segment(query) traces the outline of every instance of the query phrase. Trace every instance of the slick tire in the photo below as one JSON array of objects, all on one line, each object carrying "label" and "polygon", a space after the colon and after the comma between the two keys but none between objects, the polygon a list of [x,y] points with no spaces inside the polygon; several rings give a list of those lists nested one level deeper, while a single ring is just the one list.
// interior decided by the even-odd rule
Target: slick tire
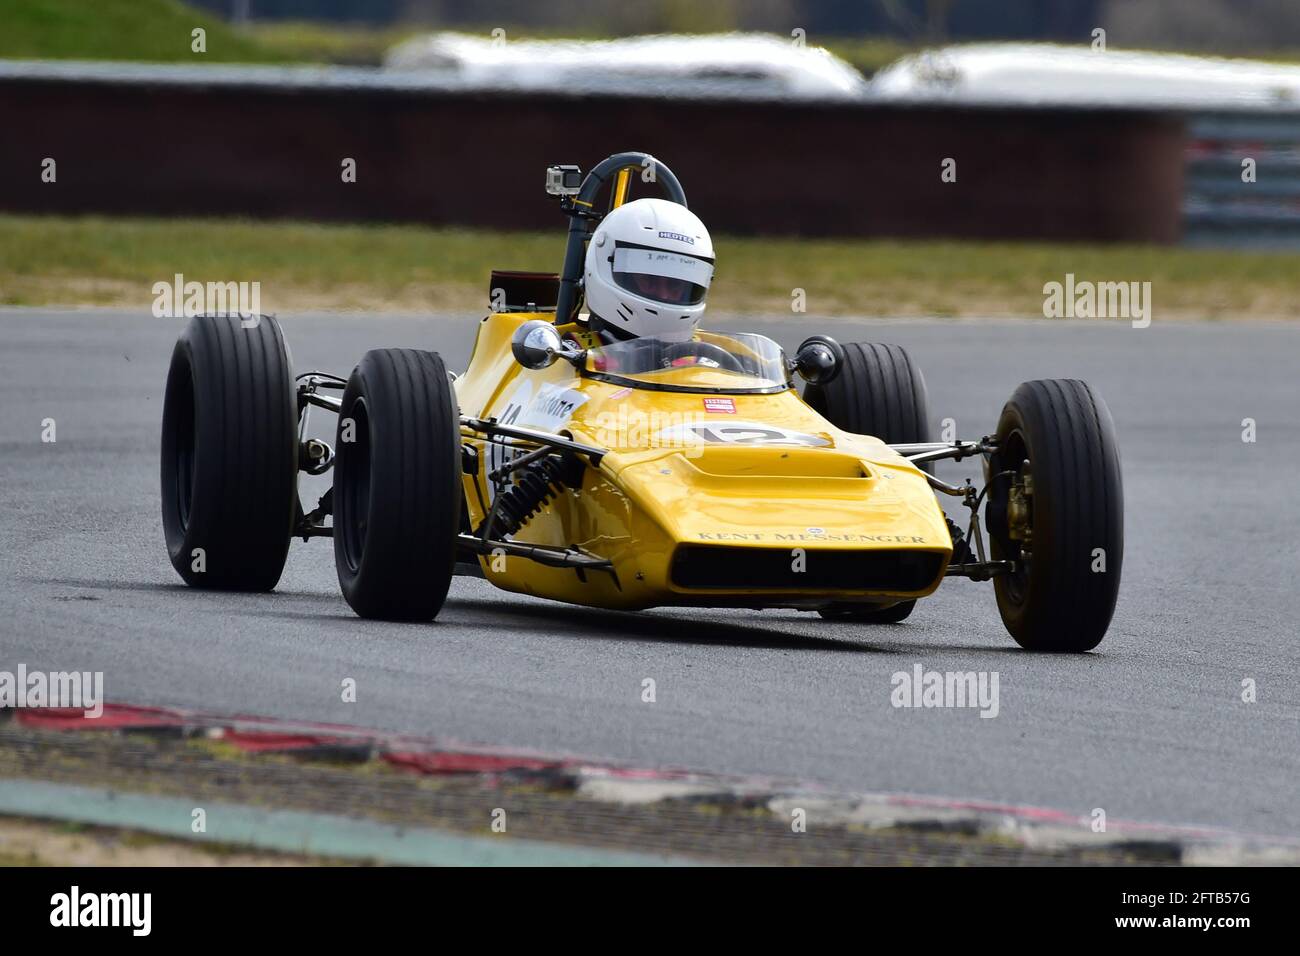
[{"label": "slick tire", "polygon": [[283,572],[297,510],[297,408],[291,364],[281,330],[275,318],[203,315],[192,319],[174,346],[164,395],[161,450],[161,496],[163,525],[170,562],[186,583],[194,587],[241,591],[273,590]]},{"label": "slick tire", "polygon": [[850,343],[843,346],[844,362],[839,374],[829,383],[822,385],[809,384],[805,389],[804,399],[812,408],[839,428],[851,433],[876,437],[888,444],[925,442],[930,440],[926,388],[921,372],[902,347],[894,345]]},{"label": "slick tire", "polygon": [[[998,607],[1005,626],[1020,646],[1033,651],[1080,652],[1091,650],[1101,642],[1112,618],[1118,594],[1123,558],[1123,498],[1119,457],[1111,416],[1104,402],[1086,383],[1076,380],[1039,380],[1021,384],[1004,407],[997,428],[998,451],[989,459],[990,495],[987,517],[992,557],[1017,561],[1017,572],[994,578]],[[1018,484],[1027,519],[1016,521],[1010,498]]]},{"label": "slick tire", "polygon": [[343,394],[337,437],[333,502],[335,563],[340,586],[349,605],[360,617],[399,621],[434,620],[445,600],[454,570],[463,494],[458,409],[443,361],[436,353],[407,349],[381,349],[367,352],[351,375]]},{"label": "slick tire", "polygon": [[912,599],[885,606],[873,605],[842,604],[819,610],[819,615],[828,620],[872,624],[886,624],[902,622],[911,614],[916,604],[916,600]]}]

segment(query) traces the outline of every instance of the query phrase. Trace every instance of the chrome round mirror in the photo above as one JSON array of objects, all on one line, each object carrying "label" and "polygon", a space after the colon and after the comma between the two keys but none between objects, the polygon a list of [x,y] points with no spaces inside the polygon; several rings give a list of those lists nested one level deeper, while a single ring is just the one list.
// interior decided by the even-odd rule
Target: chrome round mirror
[{"label": "chrome round mirror", "polygon": [[519,364],[529,369],[538,370],[546,368],[553,364],[563,351],[563,344],[560,336],[553,324],[543,320],[532,320],[522,324],[513,335],[511,346],[514,357]]}]

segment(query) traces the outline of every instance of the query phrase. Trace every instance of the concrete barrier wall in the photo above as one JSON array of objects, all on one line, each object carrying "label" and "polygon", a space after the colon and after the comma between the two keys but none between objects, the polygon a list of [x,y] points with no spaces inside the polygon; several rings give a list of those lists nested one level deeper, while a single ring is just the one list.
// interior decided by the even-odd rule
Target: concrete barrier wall
[{"label": "concrete barrier wall", "polygon": [[[674,168],[693,206],[714,229],[726,233],[1169,242],[1179,239],[1184,140],[1183,119],[1155,113],[778,102],[675,100],[634,97],[292,86],[0,77],[0,209],[25,212],[243,216],[545,228],[558,225],[553,203],[543,192],[544,166],[567,161],[587,168],[610,153],[633,148],[651,152]],[[48,156],[57,160],[57,184],[40,183],[41,162]],[[357,160],[358,182],[346,185],[339,177],[344,156]],[[957,160],[957,183],[941,182],[941,161]]]}]

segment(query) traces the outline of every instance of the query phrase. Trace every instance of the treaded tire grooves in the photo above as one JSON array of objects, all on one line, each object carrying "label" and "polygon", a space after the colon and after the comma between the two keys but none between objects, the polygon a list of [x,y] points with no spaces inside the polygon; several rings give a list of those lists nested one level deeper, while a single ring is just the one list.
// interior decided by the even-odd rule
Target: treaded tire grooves
[{"label": "treaded tire grooves", "polygon": [[929,442],[929,431],[926,387],[920,371],[902,347],[894,345],[850,343],[844,345],[845,361],[840,373],[828,385],[806,385],[803,400],[843,431],[876,437],[889,444]]},{"label": "treaded tire grooves", "polygon": [[[927,442],[929,438],[927,391],[922,374],[901,346],[882,344],[850,343],[844,345],[844,363],[837,377],[825,385],[807,385],[803,398],[816,411],[844,431],[876,437],[889,444]],[[876,605],[837,605],[819,612],[823,618],[870,623],[894,623],[904,620],[915,607],[915,599],[883,607]]]},{"label": "treaded tire grooves", "polygon": [[[999,610],[1009,633],[1024,648],[1037,651],[1082,652],[1097,647],[1107,631],[1117,599],[1123,558],[1123,500],[1120,466],[1112,419],[1107,407],[1085,382],[1074,380],[1039,380],[1020,384],[1004,408],[996,431],[1002,450],[990,459],[990,474],[1020,466],[1021,451],[1030,460],[1032,473],[1032,558],[1025,573],[994,578]],[[989,528],[995,558],[1020,550],[1003,532]],[[1104,552],[1104,571],[1092,569],[1098,564],[1096,548]]]},{"label": "treaded tire grooves", "polygon": [[290,361],[280,327],[273,317],[259,316],[256,325],[244,326],[239,315],[205,315],[192,318],[174,346],[164,398],[161,464],[162,518],[170,560],[181,577],[191,586],[225,590],[266,591],[275,587],[284,567],[297,510],[297,406]]},{"label": "treaded tire grooves", "polygon": [[[360,617],[423,622],[434,618],[443,605],[453,576],[462,494],[458,406],[443,361],[436,353],[409,349],[381,349],[367,352],[349,378],[340,410],[333,499],[335,560],[340,586],[348,603]],[[352,441],[344,441],[347,423],[352,422]]]}]

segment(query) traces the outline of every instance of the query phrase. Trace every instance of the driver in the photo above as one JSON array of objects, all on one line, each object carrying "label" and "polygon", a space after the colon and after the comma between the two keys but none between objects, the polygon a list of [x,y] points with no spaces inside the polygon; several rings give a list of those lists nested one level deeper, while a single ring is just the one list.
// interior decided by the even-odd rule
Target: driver
[{"label": "driver", "polygon": [[700,219],[683,205],[659,198],[642,198],[615,208],[602,220],[588,244],[584,272],[585,299],[590,313],[589,328],[605,343],[646,337],[648,346],[692,341],[703,314],[706,295],[713,275],[714,253],[709,233]]}]

